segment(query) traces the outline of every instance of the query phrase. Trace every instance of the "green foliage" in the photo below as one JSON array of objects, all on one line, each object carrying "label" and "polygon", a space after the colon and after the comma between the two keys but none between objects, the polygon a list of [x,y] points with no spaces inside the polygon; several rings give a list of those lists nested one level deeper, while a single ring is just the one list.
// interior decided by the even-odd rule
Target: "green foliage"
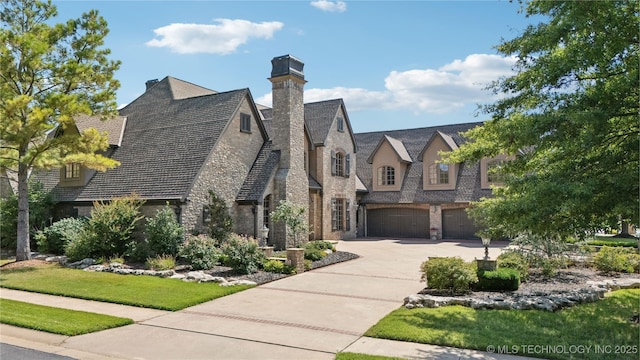
[{"label": "green foliage", "polygon": [[490,271],[478,270],[477,274],[478,278],[478,283],[474,285],[474,289],[482,291],[515,291],[519,288],[520,282],[520,276],[518,270],[507,268],[499,268],[494,271]]},{"label": "green foliage", "polygon": [[545,276],[550,277],[554,275],[558,269],[567,265],[565,256],[564,256],[570,245],[558,237],[539,235],[528,233],[524,233],[513,239],[511,243],[516,246],[515,252],[525,258],[530,267],[541,268]]},{"label": "green foliage", "polygon": [[127,197],[115,198],[108,203],[102,202],[94,202],[94,206],[84,234],[90,247],[90,253],[91,257],[109,257],[118,254],[123,254],[128,251],[127,245],[133,241],[133,235],[137,224],[143,217],[140,213],[140,208],[144,202],[135,196],[125,196]]},{"label": "green foliage", "polygon": [[586,243],[589,245],[596,246],[624,247],[638,247],[638,239],[612,238],[607,239],[598,239],[590,240]]},{"label": "green foliage", "polygon": [[281,200],[275,211],[271,213],[272,219],[276,222],[284,222],[286,226],[288,233],[293,236],[294,243],[293,244],[294,247],[299,245],[300,237],[303,236],[308,235],[309,231],[306,220],[306,208],[301,206],[297,206],[288,201]]},{"label": "green foliage", "polygon": [[[33,181],[29,183],[28,201],[30,210],[29,214],[30,234],[33,240],[38,231],[45,228],[49,221],[54,204],[52,195],[46,190],[41,182]],[[5,199],[0,199],[0,248],[7,249],[16,249],[18,210],[18,196],[14,194]],[[42,252],[44,250],[37,249]]]},{"label": "green foliage", "polygon": [[329,241],[315,240],[317,241],[311,241],[306,244],[305,243],[305,248],[310,247],[311,247],[322,250],[330,250],[335,253],[336,249],[333,244]]},{"label": "green foliage", "polygon": [[443,258],[432,258],[422,264],[421,269],[423,273],[422,279],[426,281],[429,288],[436,289],[447,290],[453,293],[463,293],[468,292],[473,284],[478,282],[477,271],[477,266],[473,263],[468,263],[459,257],[447,257]]},{"label": "green foliage", "polygon": [[64,253],[70,261],[76,261],[92,257],[94,252],[93,249],[94,249],[93,245],[90,240],[90,236],[86,233],[89,231],[85,227],[75,236],[69,239],[69,241],[65,244],[64,249]]},{"label": "green foliage", "polygon": [[633,249],[621,247],[611,247],[605,246],[594,256],[594,264],[597,269],[604,272],[624,272],[631,273],[640,271],[640,255]]},{"label": "green foliage", "polygon": [[305,246],[304,249],[304,258],[308,260],[315,261],[316,261],[320,260],[326,256],[326,254],[323,250],[316,248],[312,246]]},{"label": "green foliage", "polygon": [[210,198],[210,202],[206,207],[210,220],[207,226],[209,235],[220,244],[224,243],[232,232],[233,228],[233,221],[230,215],[226,204],[224,200],[216,195],[211,189],[209,192]]},{"label": "green foliage", "polygon": [[54,223],[49,227],[45,228],[43,231],[39,231],[36,237],[39,252],[50,254],[63,254],[66,244],[79,236],[86,225],[86,221],[78,218],[65,218]]},{"label": "green foliage", "polygon": [[492,118],[481,126],[462,134],[470,140],[442,161],[455,163],[506,154],[515,157],[503,166],[505,186],[494,189],[494,196],[473,205],[475,210],[489,227],[511,237],[523,232],[556,237],[575,236],[584,237],[585,231],[609,226],[616,227],[620,219],[632,222],[640,218],[640,183],[637,178],[640,165],[640,149],[638,145],[640,100],[639,23],[640,1],[600,1],[596,2],[531,0],[523,3],[525,16],[544,18],[544,22],[530,25],[514,39],[504,41],[496,47],[502,55],[514,58],[516,74],[496,81],[491,87],[494,92],[505,96],[481,109]]},{"label": "green foliage", "polygon": [[79,311],[58,308],[5,299],[0,299],[0,306],[3,310],[0,314],[0,323],[57,334],[69,336],[75,336],[127,325],[135,323],[130,319]]},{"label": "green foliage", "polygon": [[146,268],[157,271],[169,270],[174,269],[176,265],[175,258],[170,255],[163,255],[161,256],[159,255],[153,258],[148,258],[145,263]]},{"label": "green foliage", "polygon": [[216,247],[216,241],[207,235],[200,234],[202,235],[188,235],[179,250],[179,257],[185,260],[195,270],[202,270],[209,269],[216,265],[220,257],[220,253]]},{"label": "green foliage", "polygon": [[525,257],[519,253],[515,251],[506,251],[497,256],[497,262],[498,268],[504,268],[513,269],[517,271],[522,282],[526,282],[528,277],[529,269],[529,264]]},{"label": "green foliage", "polygon": [[177,256],[180,246],[184,240],[184,227],[177,221],[174,210],[167,204],[163,209],[157,211],[156,215],[152,218],[147,219],[146,232],[147,241],[152,255],[164,255]]},{"label": "green foliage", "polygon": [[222,250],[225,257],[225,264],[231,267],[237,272],[245,274],[249,274],[257,272],[265,259],[264,254],[259,248],[256,242],[251,238],[247,238],[236,234],[232,234],[223,246]]},{"label": "green foliage", "polygon": [[262,267],[265,272],[277,273],[288,274],[295,274],[296,270],[293,266],[285,264],[284,262],[279,260],[271,259],[272,260],[267,260],[263,263]]},{"label": "green foliage", "polygon": [[[69,163],[75,163],[101,171],[117,166],[118,162],[101,155],[109,146],[107,134],[90,127],[78,134],[74,119],[82,115],[94,115],[106,118],[117,114],[116,93],[120,83],[112,78],[121,63],[110,59],[110,50],[103,47],[108,30],[106,21],[93,9],[80,17],[56,24],[52,23],[58,12],[51,1],[44,2],[33,0],[8,0],[2,2],[0,8],[0,20],[3,25],[0,29],[0,70],[3,80],[0,84],[0,168],[10,169],[17,172],[19,207],[17,226],[16,260],[27,260],[30,256],[29,231],[28,175],[31,170],[57,168]],[[53,132],[56,127],[61,130]]]}]

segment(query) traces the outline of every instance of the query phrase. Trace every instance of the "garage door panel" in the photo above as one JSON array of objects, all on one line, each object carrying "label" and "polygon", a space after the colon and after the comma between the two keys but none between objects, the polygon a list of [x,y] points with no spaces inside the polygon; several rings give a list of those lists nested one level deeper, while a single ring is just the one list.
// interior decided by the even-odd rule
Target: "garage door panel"
[{"label": "garage door panel", "polygon": [[475,234],[479,229],[471,219],[467,215],[466,209],[450,209],[442,211],[443,233],[443,238],[448,239],[479,239]]},{"label": "garage door panel", "polygon": [[429,237],[429,214],[428,210],[399,208],[387,208],[385,209],[376,209],[367,211],[367,221],[368,235],[378,237],[394,237],[417,238],[425,238]]}]

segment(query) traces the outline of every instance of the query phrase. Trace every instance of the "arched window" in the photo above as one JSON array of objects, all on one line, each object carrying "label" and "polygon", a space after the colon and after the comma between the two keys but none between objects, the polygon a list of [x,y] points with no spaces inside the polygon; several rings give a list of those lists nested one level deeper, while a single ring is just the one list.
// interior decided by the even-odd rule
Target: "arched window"
[{"label": "arched window", "polygon": [[350,176],[350,154],[346,154],[343,150],[332,151],[331,152],[331,171],[333,176],[348,177]]},{"label": "arched window", "polygon": [[490,161],[487,165],[487,183],[499,183],[503,182],[503,178],[502,167],[504,164],[504,160],[500,159]]},{"label": "arched window", "polygon": [[377,169],[377,184],[380,185],[395,185],[395,168],[390,166],[382,166]]},{"label": "arched window", "polygon": [[441,163],[442,164],[438,164],[432,163],[434,164],[429,165],[429,185],[448,184],[449,182],[449,165]]}]

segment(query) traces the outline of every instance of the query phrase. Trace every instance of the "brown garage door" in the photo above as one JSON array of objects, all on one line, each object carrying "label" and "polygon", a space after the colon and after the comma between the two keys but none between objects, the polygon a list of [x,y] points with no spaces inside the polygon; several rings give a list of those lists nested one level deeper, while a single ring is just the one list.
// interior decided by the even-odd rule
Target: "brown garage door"
[{"label": "brown garage door", "polygon": [[378,237],[421,238],[429,238],[429,211],[420,209],[386,208],[388,209],[376,209],[367,211],[367,222],[368,236]]},{"label": "brown garage door", "polygon": [[467,215],[465,209],[451,209],[442,211],[443,221],[443,238],[448,239],[480,239],[474,234],[479,230],[472,220]]}]

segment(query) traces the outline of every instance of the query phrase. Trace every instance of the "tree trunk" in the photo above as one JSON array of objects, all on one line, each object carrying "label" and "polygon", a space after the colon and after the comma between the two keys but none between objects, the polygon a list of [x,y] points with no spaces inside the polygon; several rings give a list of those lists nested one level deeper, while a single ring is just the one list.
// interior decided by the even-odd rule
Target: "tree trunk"
[{"label": "tree trunk", "polygon": [[27,164],[19,163],[18,174],[18,210],[17,233],[17,238],[16,261],[31,260],[31,255],[29,233],[29,200],[28,177],[28,169]]}]

